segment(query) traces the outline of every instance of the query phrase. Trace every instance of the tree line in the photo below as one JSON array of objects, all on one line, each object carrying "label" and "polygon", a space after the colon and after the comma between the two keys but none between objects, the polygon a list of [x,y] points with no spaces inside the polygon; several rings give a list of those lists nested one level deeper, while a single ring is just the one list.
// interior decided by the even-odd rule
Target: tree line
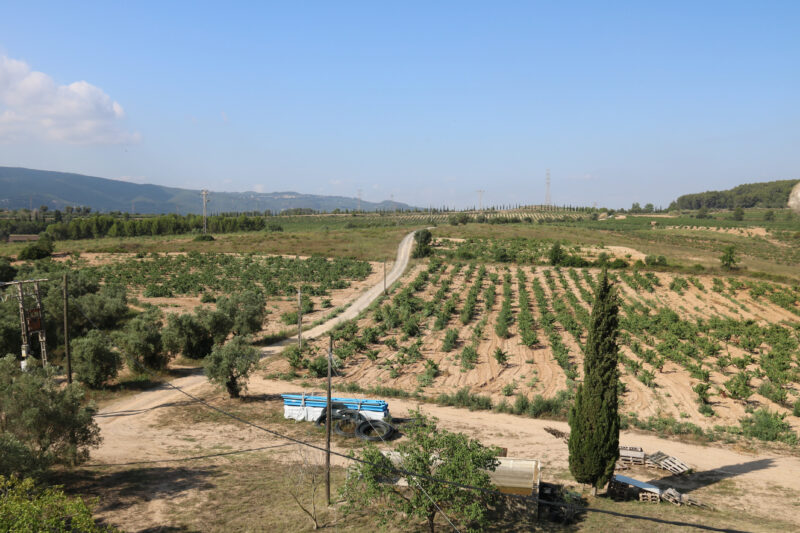
[{"label": "tree line", "polygon": [[740,185],[729,190],[719,191],[709,191],[701,193],[682,195],[670,205],[670,209],[682,209],[693,210],[702,208],[715,209],[726,209],[759,207],[766,208],[786,208],[791,189],[796,184],[798,180],[781,180],[766,182]]}]

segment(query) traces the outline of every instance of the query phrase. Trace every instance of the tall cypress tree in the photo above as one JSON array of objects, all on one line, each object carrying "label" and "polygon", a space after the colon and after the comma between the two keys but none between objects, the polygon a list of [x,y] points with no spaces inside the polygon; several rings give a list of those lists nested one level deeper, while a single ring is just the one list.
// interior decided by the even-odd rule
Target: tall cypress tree
[{"label": "tall cypress tree", "polygon": [[584,367],[584,382],[578,386],[575,402],[570,411],[569,420],[571,431],[568,445],[570,470],[576,481],[593,485],[593,494],[610,480],[619,454],[619,423],[617,390],[618,378],[618,347],[616,342],[618,331],[618,306],[615,293],[604,269],[596,291],[585,352]]}]

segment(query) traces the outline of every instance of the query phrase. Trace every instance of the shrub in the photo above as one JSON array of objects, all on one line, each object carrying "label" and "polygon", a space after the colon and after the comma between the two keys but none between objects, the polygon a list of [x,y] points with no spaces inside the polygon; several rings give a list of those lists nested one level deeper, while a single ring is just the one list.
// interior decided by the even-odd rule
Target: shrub
[{"label": "shrub", "polygon": [[187,357],[196,359],[204,357],[210,353],[214,343],[213,335],[202,322],[198,316],[186,312],[186,314],[170,314],[167,319],[167,324],[162,333],[163,347],[172,355],[182,354]]},{"label": "shrub", "polygon": [[209,234],[200,234],[196,236],[195,236],[193,240],[197,242],[208,242],[213,241],[215,240],[213,236]]},{"label": "shrub", "polygon": [[31,478],[20,480],[13,477],[9,479],[0,476],[0,531],[71,531],[89,533],[112,532],[114,528],[96,525],[90,510],[80,497],[69,498],[59,487],[50,487],[38,489]]},{"label": "shrub", "polygon": [[508,360],[508,354],[499,347],[495,351],[493,355],[496,360],[501,366],[505,366]]},{"label": "shrub", "polygon": [[85,294],[76,299],[76,303],[81,310],[79,317],[83,318],[84,314],[89,321],[88,326],[104,329],[114,329],[129,313],[126,290],[122,285],[104,285],[98,292]]},{"label": "shrub", "polygon": [[216,346],[206,358],[204,362],[206,373],[210,381],[226,389],[231,398],[238,398],[245,387],[247,379],[260,358],[258,350],[247,343],[246,339],[241,336],[236,336],[223,346]]},{"label": "shrub", "polygon": [[150,308],[128,322],[118,340],[120,346],[124,352],[127,364],[130,369],[137,372],[147,369],[159,371],[166,367],[168,360],[167,354],[164,352],[161,334],[162,323],[161,312],[156,308]]},{"label": "shrub", "polygon": [[749,385],[749,375],[745,372],[740,372],[724,383],[726,388],[734,399],[745,400],[753,393]]},{"label": "shrub", "polygon": [[328,362],[327,357],[320,355],[313,359],[308,366],[309,371],[312,376],[319,378],[327,376]]},{"label": "shrub", "polygon": [[790,424],[784,421],[785,415],[779,413],[771,412],[765,408],[757,409],[750,417],[743,418],[740,422],[742,429],[744,435],[766,441],[780,441],[789,444],[796,444],[798,439],[797,435],[793,432]]},{"label": "shrub", "polygon": [[432,240],[432,233],[427,229],[423,229],[415,232],[414,237],[416,243],[411,257],[418,258],[426,257],[432,254],[432,250],[430,244]]},{"label": "shrub", "polygon": [[0,257],[0,282],[5,282],[12,281],[15,277],[17,273],[17,269],[12,266],[8,258],[4,257]]},{"label": "shrub", "polygon": [[46,235],[42,235],[39,240],[26,246],[18,255],[18,260],[37,260],[52,256],[55,246],[51,238]]},{"label": "shrub", "polygon": [[217,309],[227,315],[232,321],[232,330],[235,335],[247,335],[252,334],[261,330],[265,314],[265,302],[261,295],[254,291],[244,291],[227,297],[220,297],[217,301]]},{"label": "shrub", "polygon": [[151,298],[155,298],[159,297],[166,298],[173,297],[174,295],[171,289],[165,285],[157,284],[153,283],[146,286],[144,293],[144,297]]},{"label": "shrub", "polygon": [[110,344],[101,332],[92,330],[84,337],[73,340],[70,344],[73,359],[73,363],[76,379],[92,388],[99,388],[108,380],[116,377],[121,365],[121,360],[118,353],[110,349]]},{"label": "shrub", "polygon": [[466,370],[474,368],[474,366],[478,359],[478,354],[476,349],[472,346],[465,346],[460,355],[461,359],[461,367]]},{"label": "shrub", "polygon": [[284,324],[289,325],[297,325],[298,321],[298,315],[297,311],[288,311],[281,314],[281,320]]},{"label": "shrub", "polygon": [[88,448],[100,443],[99,428],[93,421],[94,407],[85,405],[82,387],[76,384],[63,386],[55,382],[50,372],[42,368],[33,368],[23,372],[14,356],[0,357],[0,419],[2,423],[0,437],[0,475],[31,475],[42,471],[54,464],[74,465],[88,459]]},{"label": "shrub", "polygon": [[216,302],[216,297],[212,294],[208,292],[203,292],[200,299],[201,303],[212,303]]},{"label": "shrub", "polygon": [[452,395],[443,393],[437,397],[437,403],[447,406],[465,407],[471,410],[492,410],[492,405],[491,398],[487,396],[483,396],[471,393],[469,387],[464,387]]},{"label": "shrub", "polygon": [[443,341],[442,348],[443,352],[449,352],[453,350],[458,340],[458,330],[451,328],[446,331]]},{"label": "shrub", "polygon": [[233,321],[229,315],[219,310],[213,310],[199,307],[196,311],[196,317],[212,338],[214,344],[221,344],[225,342],[233,327]]}]

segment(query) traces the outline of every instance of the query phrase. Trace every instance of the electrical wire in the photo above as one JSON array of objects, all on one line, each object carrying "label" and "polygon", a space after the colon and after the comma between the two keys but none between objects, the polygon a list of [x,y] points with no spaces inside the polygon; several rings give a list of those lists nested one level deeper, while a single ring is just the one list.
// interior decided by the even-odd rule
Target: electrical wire
[{"label": "electrical wire", "polygon": [[[592,512],[626,518],[645,520],[661,524],[689,527],[724,533],[742,533],[741,531],[693,523],[672,521],[646,516],[622,513],[609,510],[580,506],[563,502],[548,501],[532,495],[507,494],[499,491],[483,487],[473,486],[414,472],[401,468],[393,466],[393,472],[407,477],[416,478],[495,496],[517,499],[546,506],[560,508],[575,512]],[[309,448],[328,453],[325,448],[278,432],[249,421],[210,404],[204,400],[185,391],[172,383],[167,382],[163,384],[206,407],[241,423],[280,438]],[[354,462],[378,468],[386,467],[354,456],[330,450],[329,454]],[[83,311],[80,305],[76,305],[81,314],[91,323],[93,327],[107,338],[111,346],[124,353],[107,333],[98,327]],[[155,375],[150,370],[144,369],[148,374]]]}]

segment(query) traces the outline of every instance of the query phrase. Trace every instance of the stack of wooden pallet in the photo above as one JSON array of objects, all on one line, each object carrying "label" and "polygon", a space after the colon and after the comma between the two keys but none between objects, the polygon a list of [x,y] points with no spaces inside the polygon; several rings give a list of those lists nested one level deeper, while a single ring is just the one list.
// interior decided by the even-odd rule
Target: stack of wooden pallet
[{"label": "stack of wooden pallet", "polygon": [[690,467],[675,457],[666,454],[660,451],[658,451],[653,454],[646,455],[645,464],[650,467],[663,469],[675,474],[682,474],[690,471]]}]

